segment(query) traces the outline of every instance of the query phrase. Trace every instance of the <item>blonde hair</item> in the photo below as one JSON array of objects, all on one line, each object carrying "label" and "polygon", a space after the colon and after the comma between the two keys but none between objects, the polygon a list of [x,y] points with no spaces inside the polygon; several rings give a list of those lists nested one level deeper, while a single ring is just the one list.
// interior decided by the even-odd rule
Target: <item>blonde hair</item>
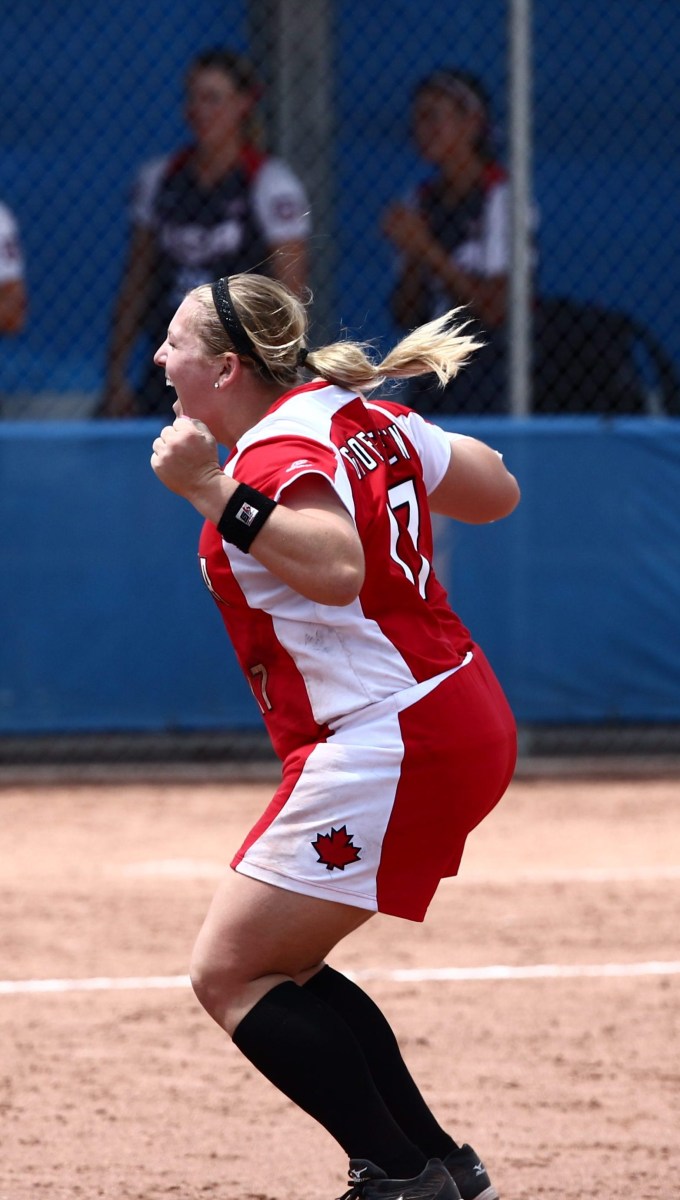
[{"label": "blonde hair", "polygon": [[[353,391],[371,391],[387,381],[433,373],[444,387],[483,343],[463,332],[470,321],[455,322],[461,308],[453,309],[410,332],[377,363],[370,355],[371,343],[343,340],[310,350],[306,346],[308,319],[305,305],[280,282],[251,272],[228,276],[229,292],[234,309],[269,379],[285,387],[293,387],[300,379],[301,351],[305,351],[303,369],[329,382]],[[210,285],[201,285],[188,294],[197,302],[199,313],[194,319],[196,331],[209,355],[216,357],[235,350],[216,310]],[[252,367],[263,374],[254,357]]]}]

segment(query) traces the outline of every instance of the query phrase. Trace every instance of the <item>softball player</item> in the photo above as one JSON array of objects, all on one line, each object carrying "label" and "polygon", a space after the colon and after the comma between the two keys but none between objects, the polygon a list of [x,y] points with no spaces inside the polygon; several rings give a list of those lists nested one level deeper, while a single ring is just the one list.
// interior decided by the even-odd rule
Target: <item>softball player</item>
[{"label": "softball player", "polygon": [[[308,319],[303,305],[283,284],[243,273],[193,290],[181,304],[154,359],[177,394],[177,419],[153,442],[152,467],[165,486],[187,498],[206,519],[199,545],[200,566],[282,762],[282,780],[275,796],[232,859],[233,869],[219,887],[196,943],[190,974],[198,999],[249,1060],[287,1096],[326,1127],[350,1158],[350,1188],[343,1200],[497,1200],[486,1169],[469,1145],[460,1146],[439,1126],[409,1073],[387,1020],[364,992],[324,961],[334,945],[378,911],[420,922],[441,879],[457,872],[467,835],[497,803],[509,784],[516,756],[515,726],[508,704],[483,654],[452,609],[432,567],[431,511],[476,524],[510,514],[519,499],[518,485],[496,452],[475,439],[446,433],[398,403],[365,397],[383,381],[434,372],[444,385],[477,347],[446,315],[410,333],[377,365],[358,343],[340,342],[311,351],[305,344]],[[343,1068],[329,1081],[323,1066],[330,1051]],[[223,469],[218,462],[217,443],[233,447]]]},{"label": "softball player", "polygon": [[305,289],[307,273],[307,243],[311,228],[308,199],[302,183],[286,161],[263,152],[257,143],[256,108],[261,89],[250,61],[224,48],[199,53],[189,66],[186,84],[186,118],[193,140],[179,151],[144,163],[136,179],[131,206],[131,236],[127,259],[115,307],[100,416],[171,414],[161,374],[150,364],[134,395],[126,377],[141,332],[156,344],[186,292],[220,274],[258,270],[280,280],[297,293]]},{"label": "softball player", "polygon": [[[507,373],[506,323],[512,243],[510,185],[505,169],[496,157],[489,97],[481,81],[468,72],[442,66],[419,82],[412,97],[412,132],[417,152],[433,169],[403,202],[390,205],[383,219],[383,231],[397,252],[396,281],[392,296],[392,312],[399,326],[408,329],[457,305],[467,304],[484,331],[484,347],[469,370],[449,388],[437,388],[425,377],[415,378],[410,385],[409,403],[420,412],[488,413],[506,411]],[[533,208],[527,220],[533,234],[538,223]]]},{"label": "softball player", "polygon": [[6,204],[0,202],[0,336],[9,336],[19,334],[25,325],[27,302],[23,255],[20,242],[19,228],[13,213]]}]

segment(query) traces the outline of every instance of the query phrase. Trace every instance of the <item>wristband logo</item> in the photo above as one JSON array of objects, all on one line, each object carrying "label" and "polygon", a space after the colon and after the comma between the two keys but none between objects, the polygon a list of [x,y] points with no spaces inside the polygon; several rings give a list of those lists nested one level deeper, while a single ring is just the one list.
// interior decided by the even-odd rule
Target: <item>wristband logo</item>
[{"label": "wristband logo", "polygon": [[247,526],[251,526],[258,515],[259,509],[256,508],[245,502],[244,502],[235,514],[235,519]]}]

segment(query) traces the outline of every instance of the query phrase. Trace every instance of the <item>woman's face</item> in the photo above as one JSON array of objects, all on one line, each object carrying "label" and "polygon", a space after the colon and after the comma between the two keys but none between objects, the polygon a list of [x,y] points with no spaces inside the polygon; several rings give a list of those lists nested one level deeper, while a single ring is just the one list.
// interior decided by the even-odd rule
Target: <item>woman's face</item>
[{"label": "woman's face", "polygon": [[166,338],[154,355],[154,362],[165,371],[167,385],[175,389],[185,415],[201,420],[210,426],[210,408],[214,407],[220,394],[215,385],[220,373],[220,362],[209,357],[196,331],[193,318],[199,312],[197,302],[188,296],[182,303],[170,322]]},{"label": "woman's face", "polygon": [[456,98],[439,89],[424,89],[416,98],[413,111],[413,135],[420,153],[426,160],[438,165],[451,160],[467,159],[477,154],[476,148],[481,130],[481,118],[478,112],[467,111]]},{"label": "woman's face", "polygon": [[238,89],[232,78],[220,68],[214,67],[195,68],[189,76],[187,84],[185,111],[187,121],[198,143],[206,147],[217,146],[241,137],[241,125],[254,103],[251,95]]}]

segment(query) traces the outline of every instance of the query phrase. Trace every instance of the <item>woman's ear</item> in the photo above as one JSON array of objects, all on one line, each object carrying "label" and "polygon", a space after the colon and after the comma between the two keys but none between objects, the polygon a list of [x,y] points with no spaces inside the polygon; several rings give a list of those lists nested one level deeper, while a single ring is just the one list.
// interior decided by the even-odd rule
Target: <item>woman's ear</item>
[{"label": "woman's ear", "polygon": [[214,385],[217,388],[229,383],[234,379],[240,368],[240,360],[237,354],[230,352],[226,352],[222,357],[219,375]]}]

